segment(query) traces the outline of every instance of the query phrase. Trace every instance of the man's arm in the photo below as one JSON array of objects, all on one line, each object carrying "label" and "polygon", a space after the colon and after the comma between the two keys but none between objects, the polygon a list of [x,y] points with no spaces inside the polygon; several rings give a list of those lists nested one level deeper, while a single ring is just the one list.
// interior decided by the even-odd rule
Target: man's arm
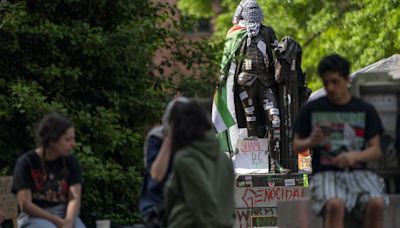
[{"label": "man's arm", "polygon": [[294,152],[301,152],[311,148],[317,145],[323,141],[324,139],[324,135],[322,129],[319,127],[315,126],[312,130],[309,137],[302,138],[297,134],[295,134],[293,145],[294,149],[293,147]]},{"label": "man's arm", "polygon": [[353,151],[345,153],[343,153],[334,158],[334,163],[338,166],[342,168],[349,167],[351,167],[358,163],[362,163],[370,161],[374,161],[379,159],[381,155],[380,140],[380,136],[381,135],[377,134],[367,141],[367,143],[366,148],[362,151]]}]

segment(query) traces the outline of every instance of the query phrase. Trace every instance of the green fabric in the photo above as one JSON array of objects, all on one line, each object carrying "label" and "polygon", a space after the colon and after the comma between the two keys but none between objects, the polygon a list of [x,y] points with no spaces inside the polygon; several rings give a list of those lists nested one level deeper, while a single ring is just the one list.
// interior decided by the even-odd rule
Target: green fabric
[{"label": "green fabric", "polygon": [[[213,122],[215,126],[217,131],[220,132],[224,131],[235,124],[235,122],[232,116],[227,107],[227,100],[226,89],[218,90],[218,88],[215,92],[214,96],[213,113]],[[215,120],[214,118],[214,114],[216,118]],[[214,107],[215,105],[215,109],[214,111]]]},{"label": "green fabric", "polygon": [[220,73],[224,74],[225,77],[227,77],[227,72],[228,74],[229,67],[232,61],[235,56],[236,52],[239,48],[242,42],[245,38],[247,33],[247,31],[245,28],[239,29],[232,31],[233,27],[227,34],[226,37],[223,54],[220,67],[221,71]]},{"label": "green fabric", "polygon": [[233,149],[231,143],[230,135],[227,130],[224,131],[216,134],[216,138],[218,139],[220,143],[220,147],[222,151],[230,153],[233,153]]},{"label": "green fabric", "polygon": [[193,142],[192,144],[176,152],[173,163],[173,170],[170,178],[166,185],[165,194],[165,201],[167,217],[167,227],[174,228],[184,228],[186,227],[195,228],[214,227],[212,228],[232,227],[234,215],[234,193],[233,189],[234,177],[232,163],[225,153],[221,152],[219,148],[219,143],[213,132],[207,132],[205,139]]},{"label": "green fabric", "polygon": [[[247,30],[243,27],[242,29],[238,26],[233,26],[228,32],[226,36],[223,54],[220,67],[220,73],[227,79],[229,68],[231,64],[235,57],[235,55],[240,47],[243,41],[247,36]],[[217,138],[219,138],[223,151],[232,151],[232,148],[230,144],[227,140],[227,135],[229,136],[227,130],[224,131],[217,134]],[[228,99],[226,95],[227,91],[226,83],[223,87],[219,88],[222,96],[221,96],[225,103],[226,106],[227,100]],[[214,101],[215,104],[215,98]]]}]

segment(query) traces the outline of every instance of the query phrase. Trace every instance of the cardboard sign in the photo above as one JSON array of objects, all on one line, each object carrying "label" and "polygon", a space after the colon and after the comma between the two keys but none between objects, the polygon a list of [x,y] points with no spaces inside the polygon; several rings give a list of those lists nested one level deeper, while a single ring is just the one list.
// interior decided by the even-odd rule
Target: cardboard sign
[{"label": "cardboard sign", "polygon": [[237,145],[238,152],[235,156],[233,161],[236,173],[240,174],[249,173],[268,173],[269,171],[268,147],[268,143],[267,139],[263,138],[257,138],[255,139],[239,139]]},{"label": "cardboard sign", "polygon": [[11,193],[12,179],[11,175],[6,177],[0,177],[0,210],[1,210],[5,213],[6,219],[9,219],[16,218],[18,214],[18,208],[17,203],[18,205],[17,199],[15,195]]},{"label": "cardboard sign", "polygon": [[271,227],[275,227],[278,225],[277,220],[277,216],[252,216],[251,219],[251,227],[254,228],[260,228]]},{"label": "cardboard sign", "polygon": [[235,197],[235,214],[236,212],[234,228],[267,227],[277,227],[278,212],[277,207],[278,202],[294,201],[306,199],[309,199],[310,195],[310,189],[308,188],[309,176],[308,174],[299,174],[295,173],[289,174],[273,174],[267,173],[265,174],[252,174],[238,175],[236,176]]},{"label": "cardboard sign", "polygon": [[236,208],[235,213],[236,214],[234,228],[240,228],[261,227],[276,227],[277,225],[277,208],[275,207],[259,207],[257,208]]},{"label": "cardboard sign", "polygon": [[283,201],[305,199],[303,198],[309,197],[310,193],[309,188],[296,186],[287,187],[281,186],[276,187],[253,187],[235,188],[235,199],[236,207],[241,208],[269,207],[274,207],[278,201]]},{"label": "cardboard sign", "polygon": [[266,186],[262,187],[235,187],[235,214],[236,212],[234,228],[266,227],[277,227],[277,220],[278,216],[276,207],[278,202],[296,200],[309,199],[310,195],[310,191],[309,188],[297,186],[293,186],[287,187],[283,186],[273,187]]}]

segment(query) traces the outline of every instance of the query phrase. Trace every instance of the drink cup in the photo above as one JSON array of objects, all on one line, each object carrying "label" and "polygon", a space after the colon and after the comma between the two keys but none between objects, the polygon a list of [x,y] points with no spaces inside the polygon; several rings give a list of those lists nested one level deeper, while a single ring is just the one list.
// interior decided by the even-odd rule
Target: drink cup
[{"label": "drink cup", "polygon": [[111,221],[106,219],[102,219],[104,220],[96,220],[96,228],[110,228],[111,224]]}]

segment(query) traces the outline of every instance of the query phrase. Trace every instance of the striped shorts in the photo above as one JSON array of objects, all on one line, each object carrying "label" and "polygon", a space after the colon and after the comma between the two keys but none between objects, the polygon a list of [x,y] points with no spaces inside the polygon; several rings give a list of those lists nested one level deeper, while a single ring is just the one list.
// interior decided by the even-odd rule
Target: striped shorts
[{"label": "striped shorts", "polygon": [[382,178],[376,174],[368,170],[354,170],[352,171],[327,171],[316,173],[313,177],[312,183],[310,184],[312,204],[313,211],[318,215],[322,215],[323,210],[326,203],[329,199],[336,198],[340,199],[344,202],[347,214],[351,212],[359,219],[363,218],[365,208],[369,200],[373,198],[383,198],[386,207],[389,203],[389,199],[385,191],[385,184]]}]

